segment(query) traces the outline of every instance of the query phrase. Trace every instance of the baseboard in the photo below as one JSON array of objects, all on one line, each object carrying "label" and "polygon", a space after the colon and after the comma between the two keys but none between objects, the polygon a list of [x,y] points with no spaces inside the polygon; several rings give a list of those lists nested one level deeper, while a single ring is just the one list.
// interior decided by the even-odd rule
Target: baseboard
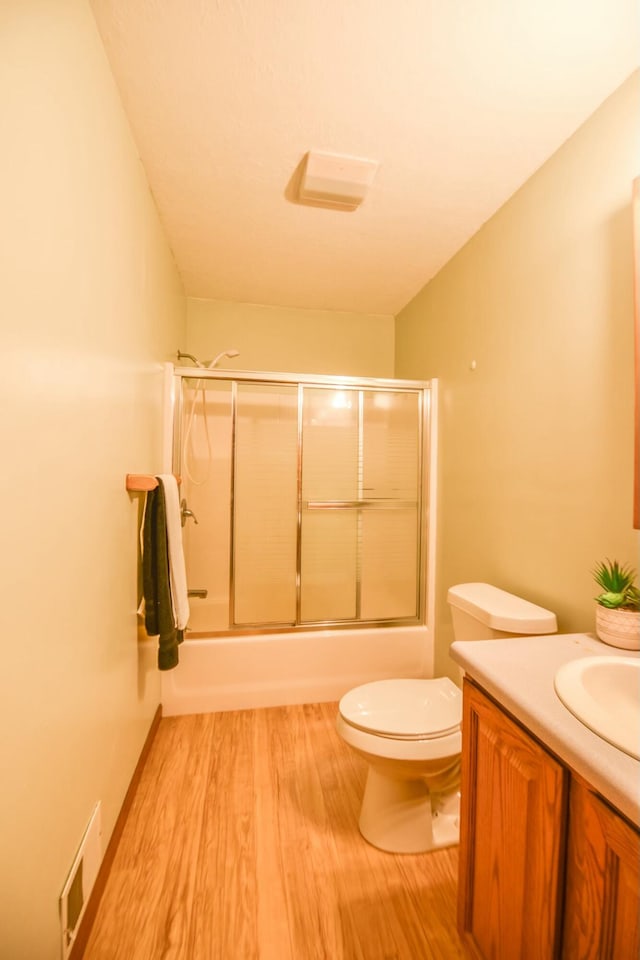
[{"label": "baseboard", "polygon": [[162,717],[162,705],[158,705],[133,774],[97,876],[69,956],[69,960],[82,960],[119,843],[145,764]]}]

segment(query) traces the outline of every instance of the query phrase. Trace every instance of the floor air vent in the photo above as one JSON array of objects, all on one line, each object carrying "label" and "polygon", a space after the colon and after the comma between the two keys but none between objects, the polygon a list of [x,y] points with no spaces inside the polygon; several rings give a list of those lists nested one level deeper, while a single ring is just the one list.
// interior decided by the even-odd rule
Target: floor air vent
[{"label": "floor air vent", "polygon": [[66,960],[69,955],[99,869],[102,857],[101,809],[98,801],[88,824],[68,875],[60,899],[60,910],[62,945],[62,959]]}]

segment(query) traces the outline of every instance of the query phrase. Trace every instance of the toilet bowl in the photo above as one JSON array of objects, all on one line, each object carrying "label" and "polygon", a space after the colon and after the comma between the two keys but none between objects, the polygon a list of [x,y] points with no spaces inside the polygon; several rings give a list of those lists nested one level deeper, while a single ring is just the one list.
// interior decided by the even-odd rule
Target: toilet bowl
[{"label": "toilet bowl", "polygon": [[[337,721],[338,734],[369,764],[359,821],[360,832],[367,841],[382,850],[395,853],[420,853],[457,843],[459,838],[459,799],[462,705],[461,691],[448,677],[431,679],[386,679],[364,684],[349,691],[340,700]],[[476,640],[553,633],[558,630],[554,613],[488,584],[470,583],[450,588],[447,599],[451,606],[455,640]]]},{"label": "toilet bowl", "polygon": [[350,691],[340,700],[337,728],[342,737],[369,765],[359,824],[361,833],[372,845],[389,852],[415,853],[455,843],[458,838],[458,791],[460,766],[462,701],[460,689],[448,678],[428,679],[390,679],[365,684]]}]

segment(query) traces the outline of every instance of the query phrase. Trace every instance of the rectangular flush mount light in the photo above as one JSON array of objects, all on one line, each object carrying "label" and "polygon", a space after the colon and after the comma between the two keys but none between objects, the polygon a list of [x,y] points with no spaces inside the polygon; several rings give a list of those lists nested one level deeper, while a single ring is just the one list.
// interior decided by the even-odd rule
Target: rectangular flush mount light
[{"label": "rectangular flush mount light", "polygon": [[328,205],[345,209],[355,209],[364,199],[376,173],[378,163],[371,160],[309,151],[300,182],[299,197],[300,201]]}]

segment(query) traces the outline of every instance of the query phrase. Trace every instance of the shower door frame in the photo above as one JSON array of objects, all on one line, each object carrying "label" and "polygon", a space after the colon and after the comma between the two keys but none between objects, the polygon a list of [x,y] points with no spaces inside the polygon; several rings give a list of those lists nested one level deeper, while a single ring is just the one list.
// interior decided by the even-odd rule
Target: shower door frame
[{"label": "shower door frame", "polygon": [[[165,442],[165,471],[181,474],[183,435],[183,402],[182,379],[228,381],[231,388],[231,439],[229,627],[213,629],[208,635],[215,636],[300,632],[333,628],[348,629],[426,625],[432,632],[435,612],[435,564],[437,453],[437,379],[428,381],[340,376],[185,367],[167,363],[165,367],[166,405],[164,420],[172,439]],[[303,390],[305,386],[337,390],[344,389],[359,391],[360,406],[364,392],[375,391],[418,394],[418,431],[420,450],[418,469],[417,504],[418,517],[416,569],[416,616],[365,620],[352,619],[301,621],[301,605],[302,462]],[[237,382],[260,385],[283,385],[297,388],[297,487],[298,491],[296,561],[296,622],[234,624],[234,567],[235,559],[234,536],[234,484],[236,444]],[[356,570],[357,615],[360,613],[360,575]],[[361,522],[361,512],[355,500],[352,507],[358,510],[358,527]],[[359,431],[362,431],[362,410],[359,410]]]}]

